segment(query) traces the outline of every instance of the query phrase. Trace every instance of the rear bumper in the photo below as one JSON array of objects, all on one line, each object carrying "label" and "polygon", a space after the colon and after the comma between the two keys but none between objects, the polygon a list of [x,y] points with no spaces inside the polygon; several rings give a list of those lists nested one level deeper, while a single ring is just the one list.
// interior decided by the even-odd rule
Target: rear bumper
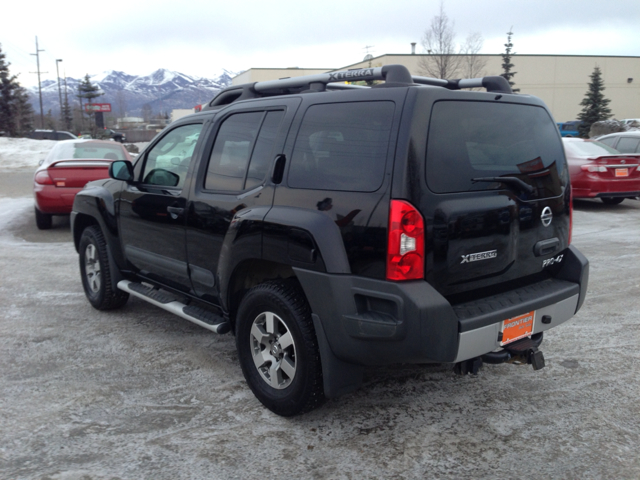
[{"label": "rear bumper", "polygon": [[69,214],[72,209],[74,199],[76,195],[82,188],[76,188],[56,187],[52,185],[44,185],[34,184],[34,195],[36,206],[41,212],[49,214]]},{"label": "rear bumper", "polygon": [[[339,364],[366,366],[400,363],[457,362],[485,354],[499,348],[499,335],[502,321],[535,310],[534,333],[548,330],[570,319],[580,309],[586,294],[588,279],[588,261],[578,250],[571,246],[564,253],[564,260],[554,277],[539,283],[466,304],[453,306],[429,284],[423,281],[397,283],[346,275],[335,275],[295,269],[311,306],[322,356],[331,355]],[[328,366],[324,376],[341,375],[340,371],[332,371]],[[552,317],[550,323],[541,323],[542,316]]]},{"label": "rear bumper", "polygon": [[635,197],[640,195],[640,177],[625,179],[613,179],[605,180],[594,178],[584,179],[580,181],[572,181],[572,193],[574,198],[589,198],[612,197]]}]

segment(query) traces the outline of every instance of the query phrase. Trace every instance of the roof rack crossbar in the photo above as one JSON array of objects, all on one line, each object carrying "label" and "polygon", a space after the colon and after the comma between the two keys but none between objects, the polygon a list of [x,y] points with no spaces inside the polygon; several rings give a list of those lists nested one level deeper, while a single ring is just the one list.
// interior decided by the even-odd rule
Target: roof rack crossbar
[{"label": "roof rack crossbar", "polygon": [[304,88],[311,84],[320,83],[327,84],[331,83],[363,81],[380,80],[384,80],[388,82],[412,84],[412,80],[407,68],[402,65],[388,65],[383,67],[365,68],[317,74],[305,76],[287,78],[275,80],[259,82],[254,85],[255,92],[265,92],[290,88]]}]

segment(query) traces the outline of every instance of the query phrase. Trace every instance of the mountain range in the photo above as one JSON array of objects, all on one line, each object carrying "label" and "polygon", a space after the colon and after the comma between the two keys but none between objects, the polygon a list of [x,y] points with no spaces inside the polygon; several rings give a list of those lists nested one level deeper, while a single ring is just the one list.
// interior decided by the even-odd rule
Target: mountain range
[{"label": "mountain range", "polygon": [[[232,73],[225,70],[215,79],[194,77],[165,69],[160,69],[146,76],[137,76],[114,70],[89,76],[91,83],[99,87],[104,94],[94,99],[92,103],[110,103],[112,111],[110,115],[115,117],[132,116],[142,116],[143,106],[148,104],[154,114],[170,113],[172,109],[183,109],[192,108],[209,100],[221,89],[231,84]],[[54,80],[46,80],[41,83],[44,114],[51,110],[53,116],[59,116],[60,109],[58,83]],[[78,87],[82,80],[66,77],[66,86],[68,101],[72,108],[80,103],[77,97]],[[40,112],[37,86],[29,88],[30,100],[36,113]],[[64,103],[65,88],[64,79],[61,79],[61,94]]]}]

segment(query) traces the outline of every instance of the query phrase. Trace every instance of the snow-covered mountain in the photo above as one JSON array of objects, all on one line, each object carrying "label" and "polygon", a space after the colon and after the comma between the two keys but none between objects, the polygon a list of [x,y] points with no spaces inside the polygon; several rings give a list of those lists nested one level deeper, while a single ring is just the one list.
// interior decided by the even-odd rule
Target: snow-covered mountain
[{"label": "snow-covered mountain", "polygon": [[[173,109],[192,108],[209,100],[221,89],[231,84],[232,73],[225,70],[215,79],[194,77],[165,69],[160,69],[146,76],[137,76],[114,70],[88,76],[93,84],[98,86],[105,94],[95,99],[94,103],[111,103],[113,116],[140,116],[143,105],[148,104],[154,113],[169,112]],[[50,109],[55,117],[60,112],[58,84],[55,80],[44,80],[42,84],[43,106],[45,115]],[[71,106],[79,104],[77,96],[78,86],[83,79],[66,78],[68,100]],[[31,101],[35,111],[39,113],[38,87],[29,88]],[[64,102],[64,82],[61,78],[62,97]]]}]

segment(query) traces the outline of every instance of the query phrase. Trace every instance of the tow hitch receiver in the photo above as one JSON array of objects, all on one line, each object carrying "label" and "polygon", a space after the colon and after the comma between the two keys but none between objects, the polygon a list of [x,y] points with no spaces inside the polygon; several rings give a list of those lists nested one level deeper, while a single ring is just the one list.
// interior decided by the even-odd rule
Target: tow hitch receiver
[{"label": "tow hitch receiver", "polygon": [[524,364],[528,364],[532,365],[534,370],[539,370],[545,367],[545,362],[543,354],[538,348],[542,342],[543,334],[539,333],[507,345],[500,351],[488,353],[484,355],[460,362],[456,363],[454,367],[454,372],[461,375],[471,374],[476,375],[484,363],[491,364],[499,364],[507,362],[520,365]]},{"label": "tow hitch receiver", "polygon": [[531,338],[526,338],[522,340],[506,346],[505,349],[511,357],[508,361],[515,363],[526,364],[531,364],[534,370],[539,370],[544,368],[545,364],[543,353],[538,348],[542,339],[538,341]]}]

